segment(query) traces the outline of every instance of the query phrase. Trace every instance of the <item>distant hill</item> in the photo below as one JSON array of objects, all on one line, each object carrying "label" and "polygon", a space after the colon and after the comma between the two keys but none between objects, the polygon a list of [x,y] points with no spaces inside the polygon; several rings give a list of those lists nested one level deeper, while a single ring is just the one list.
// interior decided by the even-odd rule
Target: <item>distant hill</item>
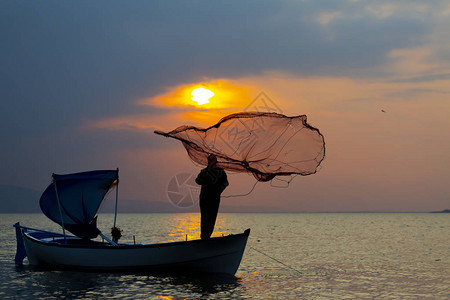
[{"label": "distant hill", "polygon": [[[4,185],[0,184],[0,213],[41,213],[39,202],[40,197],[42,192],[36,190],[9,185]],[[133,200],[119,199],[118,208],[118,213],[182,213],[199,212],[199,208],[198,204],[185,208],[180,208],[167,201]],[[219,211],[222,213],[269,213],[286,212],[275,207],[253,206],[229,206],[222,203]],[[115,208],[115,199],[112,197],[104,202],[100,210],[101,213],[113,213]],[[431,213],[450,213],[450,209],[445,209],[441,211],[435,211]]]},{"label": "distant hill", "polygon": [[[0,213],[41,213],[39,202],[42,192],[40,191],[9,185],[0,185]],[[123,199],[119,199],[118,208],[118,213],[182,213],[199,212],[199,208],[198,204],[185,208],[180,208],[167,201],[131,200]],[[220,205],[220,212],[276,212],[274,208],[266,207],[242,206],[234,206]],[[100,210],[103,213],[113,213],[115,208],[115,199],[107,199],[103,204]]]},{"label": "distant hill", "polygon": [[431,213],[450,213],[450,209],[445,209],[441,211],[435,211]]},{"label": "distant hill", "polygon": [[[43,192],[35,190],[9,185],[0,185],[0,213],[42,213],[39,204],[39,200],[42,193]],[[163,213],[186,212],[194,212],[199,210],[196,206],[186,209],[181,209],[174,206],[167,202],[157,202],[137,200],[123,200],[119,199],[118,210],[121,213],[147,213],[152,212]],[[103,204],[100,211],[106,213],[114,212],[115,206],[115,199],[108,199]]]},{"label": "distant hill", "polygon": [[[173,205],[169,202],[150,201],[142,200],[134,200],[120,199],[119,197],[118,208],[118,213],[165,213],[190,212],[194,212],[198,211],[198,207],[194,206],[189,208],[180,208]],[[115,199],[107,199],[103,204],[99,212],[108,213],[113,213],[115,209]]]},{"label": "distant hill", "polygon": [[36,213],[40,212],[39,201],[41,195],[40,191],[9,185],[0,185],[0,213]]}]

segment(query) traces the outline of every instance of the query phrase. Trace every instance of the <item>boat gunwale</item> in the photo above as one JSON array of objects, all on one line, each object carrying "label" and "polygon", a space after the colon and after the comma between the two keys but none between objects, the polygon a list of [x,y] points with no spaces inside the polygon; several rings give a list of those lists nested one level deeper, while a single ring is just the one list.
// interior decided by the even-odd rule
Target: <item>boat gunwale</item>
[{"label": "boat gunwale", "polygon": [[[55,247],[69,248],[100,249],[132,249],[153,248],[172,247],[200,243],[217,242],[225,240],[233,239],[237,238],[248,237],[250,233],[250,229],[246,229],[243,233],[232,234],[225,236],[214,237],[207,239],[200,239],[185,241],[177,241],[164,243],[146,244],[118,244],[117,246],[108,244],[99,245],[93,244],[64,244],[53,242],[49,242],[43,241],[30,235],[34,232],[27,232],[24,230],[22,230],[24,237],[32,242],[48,246]],[[55,234],[51,232],[47,232],[50,234]],[[71,239],[74,237],[70,237]]]}]

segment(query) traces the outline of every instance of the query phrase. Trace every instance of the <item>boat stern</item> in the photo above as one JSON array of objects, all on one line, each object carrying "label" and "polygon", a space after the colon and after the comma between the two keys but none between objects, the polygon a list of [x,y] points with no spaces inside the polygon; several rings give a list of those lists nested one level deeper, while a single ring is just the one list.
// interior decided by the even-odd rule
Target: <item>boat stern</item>
[{"label": "boat stern", "polygon": [[19,222],[18,222],[12,226],[15,227],[16,233],[16,239],[17,245],[15,259],[15,264],[21,266],[23,265],[23,261],[27,256],[27,254],[24,246],[22,228]]}]

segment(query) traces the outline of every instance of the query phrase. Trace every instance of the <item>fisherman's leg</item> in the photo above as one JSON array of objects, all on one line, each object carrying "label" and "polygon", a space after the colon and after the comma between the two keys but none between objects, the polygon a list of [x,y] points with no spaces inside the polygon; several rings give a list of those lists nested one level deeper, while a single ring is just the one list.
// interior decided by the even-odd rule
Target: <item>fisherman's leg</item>
[{"label": "fisherman's leg", "polygon": [[200,222],[201,232],[201,239],[205,239],[210,237],[210,235],[208,235],[208,219],[207,200],[209,199],[204,199],[202,196],[200,199],[200,206],[201,218]]},{"label": "fisherman's leg", "polygon": [[214,230],[214,226],[216,222],[217,214],[219,210],[219,206],[220,198],[216,199],[214,198],[210,198],[201,205],[201,238],[204,239],[210,238]]},{"label": "fisherman's leg", "polygon": [[213,217],[209,208],[208,209],[204,209],[201,215],[201,238],[204,239],[210,238],[214,228],[214,221]]},{"label": "fisherman's leg", "polygon": [[209,197],[203,196],[205,197],[201,197],[200,201],[201,221],[201,239],[206,239],[210,238],[214,228],[215,219],[214,212],[214,204],[212,201],[211,197]]},{"label": "fisherman's leg", "polygon": [[210,237],[212,233],[212,232],[210,228],[210,217],[204,210],[201,214],[201,239],[206,239]]},{"label": "fisherman's leg", "polygon": [[213,232],[215,225],[218,213],[220,202],[220,198],[216,198],[218,199],[214,199],[213,204],[211,207],[211,221],[210,219],[211,225],[211,233]]},{"label": "fisherman's leg", "polygon": [[204,236],[205,238],[209,238],[212,234],[214,230],[215,224],[217,217],[220,202],[220,198],[212,198],[214,199],[210,199],[209,198],[210,202],[208,202],[207,211],[205,221],[205,232]]}]

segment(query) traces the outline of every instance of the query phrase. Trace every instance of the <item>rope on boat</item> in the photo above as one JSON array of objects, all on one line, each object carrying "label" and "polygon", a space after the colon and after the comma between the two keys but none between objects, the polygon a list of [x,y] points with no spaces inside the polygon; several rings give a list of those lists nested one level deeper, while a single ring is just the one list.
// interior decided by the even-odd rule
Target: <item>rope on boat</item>
[{"label": "rope on boat", "polygon": [[284,266],[302,275],[304,274],[302,273],[296,269],[290,266],[275,258],[255,248],[251,246],[248,247],[268,257]]}]

